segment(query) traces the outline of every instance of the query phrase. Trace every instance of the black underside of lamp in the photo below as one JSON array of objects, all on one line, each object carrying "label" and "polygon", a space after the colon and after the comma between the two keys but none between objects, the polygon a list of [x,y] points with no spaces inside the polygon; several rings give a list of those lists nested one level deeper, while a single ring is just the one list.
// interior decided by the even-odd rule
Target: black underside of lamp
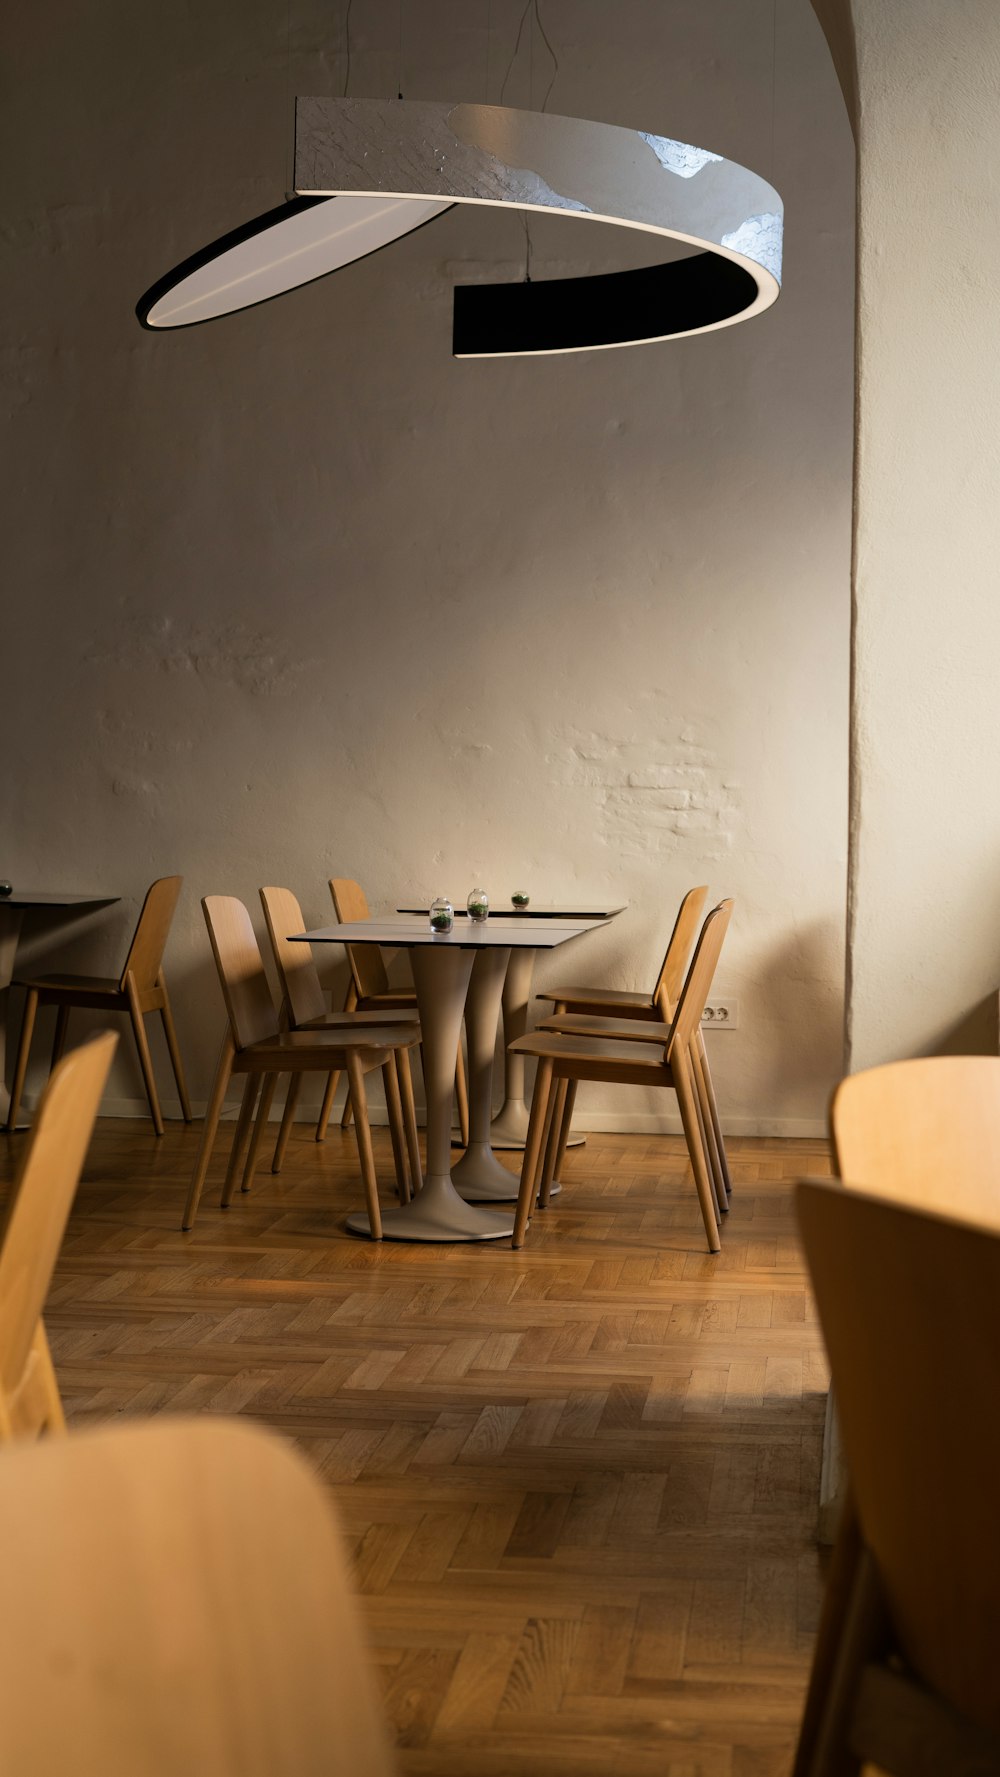
[{"label": "black underside of lamp", "polygon": [[458,357],[555,352],[634,343],[693,332],[731,320],[751,306],[759,294],[756,281],[743,267],[720,255],[704,252],[662,265],[583,277],[488,285],[457,285],[454,292],[453,354]]}]

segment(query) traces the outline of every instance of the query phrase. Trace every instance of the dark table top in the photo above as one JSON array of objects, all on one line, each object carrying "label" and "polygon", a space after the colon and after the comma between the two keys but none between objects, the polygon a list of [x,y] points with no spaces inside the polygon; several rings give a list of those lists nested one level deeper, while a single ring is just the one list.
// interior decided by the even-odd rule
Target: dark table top
[{"label": "dark table top", "polygon": [[[502,901],[490,906],[490,918],[505,922],[512,919],[541,919],[598,921],[614,917],[627,908],[628,903],[588,903],[572,897],[565,897],[560,901],[532,903],[520,909]],[[429,914],[429,904],[417,904],[415,899],[407,904],[397,906],[396,911],[401,914]],[[466,907],[455,906],[455,917],[468,917]]]},{"label": "dark table top", "polygon": [[53,893],[30,891],[15,891],[9,896],[0,896],[0,909],[7,907],[22,909],[37,907],[68,908],[102,907],[118,903],[122,897],[105,895],[101,896],[73,894],[59,892]]},{"label": "dark table top", "polygon": [[447,933],[434,933],[427,924],[411,921],[373,920],[331,925],[296,935],[294,941],[378,944],[386,948],[431,945],[439,947],[482,948],[554,948],[602,923],[602,921],[562,923],[550,919],[536,922],[506,920],[498,916],[479,924],[466,919]]}]

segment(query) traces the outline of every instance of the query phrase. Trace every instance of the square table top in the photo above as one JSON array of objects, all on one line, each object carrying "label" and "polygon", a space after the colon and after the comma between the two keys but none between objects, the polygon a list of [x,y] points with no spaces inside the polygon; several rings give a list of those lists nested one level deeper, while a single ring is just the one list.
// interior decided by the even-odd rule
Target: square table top
[{"label": "square table top", "polygon": [[554,921],[507,921],[492,917],[480,925],[467,919],[447,933],[435,933],[425,924],[408,920],[362,921],[336,924],[295,935],[294,941],[325,943],[359,944],[366,943],[399,948],[428,945],[478,949],[487,947],[544,949],[556,947],[602,924],[601,920],[561,923]]},{"label": "square table top", "polygon": [[[609,919],[626,910],[628,903],[591,903],[569,896],[553,902],[539,902],[520,908],[499,904],[494,908],[491,902],[490,918],[504,921],[512,919],[542,919],[599,921]],[[397,906],[396,913],[429,915],[429,904],[419,904],[415,898],[406,904]],[[455,917],[468,917],[467,908],[455,907]]]},{"label": "square table top", "polygon": [[76,907],[101,907],[116,904],[121,897],[112,895],[84,895],[59,892],[55,893],[28,891],[0,896],[0,909],[7,907],[22,909],[33,907],[71,908]]}]

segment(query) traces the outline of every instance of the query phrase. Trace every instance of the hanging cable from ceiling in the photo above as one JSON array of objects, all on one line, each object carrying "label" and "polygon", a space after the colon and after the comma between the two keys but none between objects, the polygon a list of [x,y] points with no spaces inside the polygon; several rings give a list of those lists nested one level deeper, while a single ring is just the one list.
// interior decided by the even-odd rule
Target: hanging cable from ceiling
[{"label": "hanging cable from ceiling", "polygon": [[344,21],[344,31],[346,62],[343,92],[342,96],[347,98],[349,89],[351,74],[352,48],[351,41],[351,16],[353,4],[353,0],[347,0]]}]

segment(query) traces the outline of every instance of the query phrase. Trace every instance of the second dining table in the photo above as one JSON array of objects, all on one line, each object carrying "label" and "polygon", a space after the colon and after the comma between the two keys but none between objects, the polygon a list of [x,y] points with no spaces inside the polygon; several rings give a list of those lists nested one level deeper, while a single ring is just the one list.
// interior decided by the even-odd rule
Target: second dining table
[{"label": "second dining table", "polygon": [[[504,986],[512,952],[556,949],[603,923],[599,920],[520,919],[492,916],[481,924],[461,918],[448,933],[436,933],[418,919],[370,920],[331,925],[297,935],[297,941],[319,944],[375,945],[409,950],[421,1026],[426,1104],[427,1162],[423,1186],[410,1203],[382,1212],[383,1236],[413,1242],[474,1242],[502,1238],[513,1233],[514,1203],[500,1210],[480,1208],[483,1198],[499,1202],[516,1197],[517,1181],[493,1152],[490,1139],[494,1052]],[[470,1081],[470,1141],[462,1160],[451,1166],[451,1127],[454,1074],[463,1016],[466,1024]],[[357,1212],[346,1222],[351,1232],[370,1234],[367,1213]],[[480,1202],[465,1202],[465,1191]]]}]

